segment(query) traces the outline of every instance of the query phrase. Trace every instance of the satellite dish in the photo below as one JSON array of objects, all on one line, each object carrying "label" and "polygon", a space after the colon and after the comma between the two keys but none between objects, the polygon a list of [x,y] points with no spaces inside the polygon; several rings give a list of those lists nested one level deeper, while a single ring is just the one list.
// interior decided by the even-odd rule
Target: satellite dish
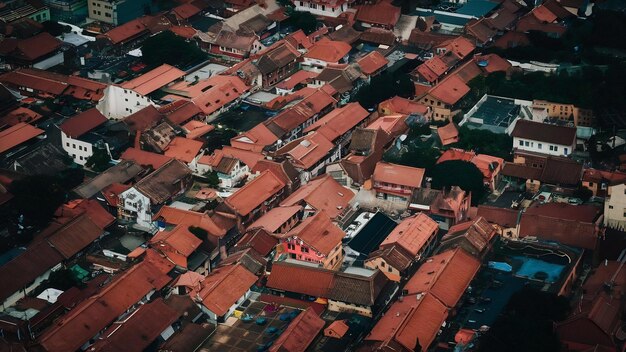
[{"label": "satellite dish", "polygon": [[404,134],[400,136],[399,139],[403,142],[406,140],[407,136],[407,135]]}]

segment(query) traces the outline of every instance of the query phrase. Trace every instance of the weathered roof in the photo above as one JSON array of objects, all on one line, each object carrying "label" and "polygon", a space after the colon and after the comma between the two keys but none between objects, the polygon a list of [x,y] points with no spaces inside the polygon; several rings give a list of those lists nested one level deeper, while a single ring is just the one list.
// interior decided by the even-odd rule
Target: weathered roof
[{"label": "weathered roof", "polygon": [[283,225],[301,211],[302,211],[303,207],[299,205],[295,205],[293,206],[284,206],[276,207],[272,209],[257,220],[248,227],[249,229],[262,228],[272,233],[276,233]]},{"label": "weathered roof", "polygon": [[496,233],[495,228],[486,220],[482,217],[478,217],[477,219],[454,225],[450,227],[447,234],[442,237],[440,247],[445,248],[449,248],[454,246],[460,241],[465,240],[475,249],[476,253],[482,252],[488,245]]},{"label": "weathered roof", "polygon": [[251,287],[258,280],[255,275],[240,264],[230,266],[220,267],[211,272],[205,279],[201,281],[200,286],[197,290],[192,291],[192,296],[197,296],[205,306],[219,317],[227,313],[231,306],[237,302]]},{"label": "weathered roof", "polygon": [[21,122],[3,131],[0,131],[0,153],[3,153],[44,133],[44,131],[29,124]]},{"label": "weathered roof", "polygon": [[191,170],[184,164],[177,160],[171,160],[135,184],[134,188],[135,188],[150,199],[154,205],[163,203],[169,199],[174,195],[181,191],[179,181],[191,175]]},{"label": "weathered roof", "polygon": [[157,169],[161,167],[173,158],[164,155],[146,151],[131,147],[124,151],[120,157],[120,159],[125,160],[132,161],[139,165],[146,166],[150,166],[154,169]]},{"label": "weathered roof", "polygon": [[407,252],[410,256],[415,257],[432,238],[437,234],[438,228],[438,223],[423,213],[417,214],[417,215],[404,219],[387,237],[381,244],[381,248],[389,246],[398,245]]},{"label": "weathered roof", "polygon": [[274,262],[272,266],[272,270],[268,278],[267,287],[282,291],[300,293],[315,297],[327,297],[329,290],[332,286],[334,281],[334,273],[333,271],[320,268],[282,262]]},{"label": "weathered roof", "polygon": [[377,163],[376,168],[372,177],[375,182],[379,182],[391,184],[396,184],[413,188],[418,188],[421,186],[425,171],[424,169],[389,163],[380,161],[382,162]]},{"label": "weathered roof", "polygon": [[512,137],[523,138],[542,142],[551,143],[568,146],[575,143],[576,135],[576,128],[571,127],[547,124],[528,120],[518,120],[511,134]]},{"label": "weathered roof", "polygon": [[180,70],[177,68],[167,64],[163,64],[129,81],[123,83],[121,86],[126,89],[130,89],[142,95],[147,95],[176,80],[184,76],[185,72]]},{"label": "weathered roof", "polygon": [[325,325],[324,320],[319,317],[315,311],[315,310],[309,307],[298,315],[288,326],[278,339],[276,339],[268,351],[275,352],[281,352],[285,351],[294,352],[304,352],[310,345]]},{"label": "weathered roof", "polygon": [[333,224],[329,216],[323,211],[319,211],[314,215],[309,217],[304,220],[297,226],[282,236],[284,238],[297,238],[303,241],[308,245],[326,257],[340,244],[345,234],[340,228]]},{"label": "weathered roof", "polygon": [[264,202],[275,195],[283,189],[285,185],[279,178],[269,171],[265,171],[259,176],[245,185],[225,200],[226,204],[240,215],[245,216]]}]

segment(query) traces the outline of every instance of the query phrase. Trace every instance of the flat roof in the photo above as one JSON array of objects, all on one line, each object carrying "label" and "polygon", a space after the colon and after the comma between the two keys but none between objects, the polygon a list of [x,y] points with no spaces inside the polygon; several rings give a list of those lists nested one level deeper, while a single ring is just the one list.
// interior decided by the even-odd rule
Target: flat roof
[{"label": "flat roof", "polygon": [[479,105],[477,109],[470,117],[471,118],[483,119],[483,124],[507,128],[520,113],[520,106],[516,105],[513,99],[511,99],[500,97],[487,96],[485,100]]},{"label": "flat roof", "polygon": [[477,17],[482,17],[490,12],[500,4],[491,1],[481,0],[470,0],[462,6],[456,10],[456,13],[469,15]]},{"label": "flat roof", "polygon": [[398,224],[390,218],[382,213],[377,212],[348,244],[349,247],[355,251],[359,252],[361,255],[366,257],[371,252],[377,249]]}]

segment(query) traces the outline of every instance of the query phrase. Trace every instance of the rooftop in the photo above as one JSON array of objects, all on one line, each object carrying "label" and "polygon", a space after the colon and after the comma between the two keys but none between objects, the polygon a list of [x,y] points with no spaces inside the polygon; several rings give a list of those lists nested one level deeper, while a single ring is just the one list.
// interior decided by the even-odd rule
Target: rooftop
[{"label": "rooftop", "polygon": [[511,134],[512,137],[522,138],[532,140],[569,146],[575,142],[576,138],[576,128],[556,125],[546,124],[540,122],[536,122],[528,120],[518,120]]},{"label": "rooftop", "polygon": [[163,64],[133,79],[122,84],[122,88],[130,89],[144,96],[149,94],[172,82],[181,78],[186,74],[177,68],[167,64]]},{"label": "rooftop", "polygon": [[102,125],[109,120],[95,108],[92,108],[87,110],[64,121],[59,127],[68,137],[75,139],[96,128]]},{"label": "rooftop", "polygon": [[265,171],[259,176],[248,183],[225,200],[226,204],[241,216],[245,216],[281,191],[286,185],[270,171]]},{"label": "rooftop", "polygon": [[372,177],[374,181],[387,184],[406,186],[412,188],[419,188],[421,186],[425,171],[424,169],[395,164],[384,162],[379,162],[376,166],[374,173]]},{"label": "rooftop", "polygon": [[334,219],[338,217],[348,206],[350,201],[354,197],[354,193],[349,189],[341,185],[329,175],[325,174],[311,180],[297,190],[287,198],[281,202],[281,206],[307,205],[318,211],[323,211],[329,216]]},{"label": "rooftop", "polygon": [[13,148],[38,136],[44,133],[44,131],[29,124],[22,122],[0,132],[0,153],[3,153]]},{"label": "rooftop", "polygon": [[437,234],[438,228],[438,223],[423,213],[420,213],[414,216],[404,219],[387,237],[381,244],[382,248],[394,245],[398,245],[404,249],[409,254],[414,257],[416,257],[426,244]]},{"label": "rooftop", "polygon": [[323,255],[327,256],[340,244],[345,234],[340,228],[333,224],[331,220],[324,211],[319,211],[314,215],[308,217],[297,226],[282,236],[284,238],[296,238],[303,241]]}]

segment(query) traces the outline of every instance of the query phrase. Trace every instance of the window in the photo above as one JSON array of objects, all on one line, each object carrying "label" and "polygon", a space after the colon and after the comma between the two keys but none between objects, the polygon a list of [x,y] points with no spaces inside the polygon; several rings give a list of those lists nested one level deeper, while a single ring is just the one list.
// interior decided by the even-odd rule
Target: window
[{"label": "window", "polygon": [[385,267],[386,263],[384,262],[385,261],[381,262],[380,266],[383,267]]},{"label": "window", "polygon": [[304,5],[303,1],[300,1],[300,6],[304,6]]},{"label": "window", "polygon": [[609,209],[613,209],[614,207],[611,205],[609,205]]},{"label": "window", "polygon": [[305,247],[302,247],[302,252],[305,253],[309,253],[309,248]]},{"label": "window", "polygon": [[289,250],[294,250],[295,248],[295,246],[293,244],[289,243],[288,242],[288,246],[287,246]]},{"label": "window", "polygon": [[324,11],[326,10],[325,5],[321,5],[321,10]]},{"label": "window", "polygon": [[82,162],[83,159],[83,156],[79,156],[79,158]]},{"label": "window", "polygon": [[568,148],[564,148],[564,155],[568,155]]},{"label": "window", "polygon": [[542,143],[538,143],[538,149],[542,149]]},{"label": "window", "polygon": [[522,140],[520,140],[519,143],[520,146],[523,146],[524,144]]},{"label": "window", "polygon": [[76,144],[72,144],[72,148],[76,149],[74,148],[76,148]]},{"label": "window", "polygon": [[525,141],[525,146],[528,147],[529,147],[530,144],[529,141]]},{"label": "window", "polygon": [[112,17],[110,13],[105,13],[105,17],[110,17],[108,18]]},{"label": "window", "polygon": [[625,217],[626,219],[626,208],[624,208],[623,211],[623,217]]},{"label": "window", "polygon": [[69,147],[70,145],[70,143],[68,142],[66,142],[66,146]]},{"label": "window", "polygon": [[390,266],[389,268],[388,266],[388,272],[392,272],[393,270],[394,269]]}]

